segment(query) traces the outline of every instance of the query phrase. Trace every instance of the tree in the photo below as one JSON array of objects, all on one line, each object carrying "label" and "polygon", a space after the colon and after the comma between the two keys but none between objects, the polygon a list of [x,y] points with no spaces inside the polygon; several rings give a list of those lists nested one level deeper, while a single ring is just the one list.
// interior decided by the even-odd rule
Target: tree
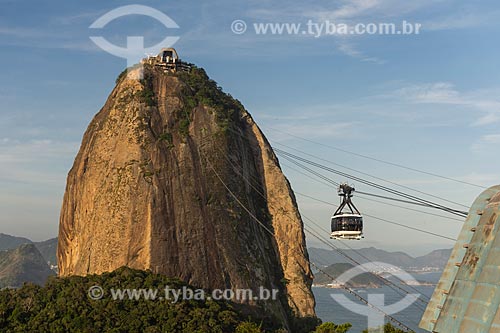
[{"label": "tree", "polygon": [[349,330],[352,326],[352,324],[348,323],[341,324],[339,325],[335,324],[332,322],[326,322],[317,327],[314,333],[345,333],[349,331]]},{"label": "tree", "polygon": [[[406,331],[399,329],[393,326],[392,324],[388,323],[383,326],[384,329],[384,333],[407,333]],[[377,329],[367,329],[362,332],[363,333],[379,332],[379,328],[375,328]],[[415,333],[412,331],[408,332],[411,333]]]},{"label": "tree", "polygon": [[253,322],[247,321],[246,322],[240,323],[237,327],[235,333],[263,333],[263,332],[260,326]]}]

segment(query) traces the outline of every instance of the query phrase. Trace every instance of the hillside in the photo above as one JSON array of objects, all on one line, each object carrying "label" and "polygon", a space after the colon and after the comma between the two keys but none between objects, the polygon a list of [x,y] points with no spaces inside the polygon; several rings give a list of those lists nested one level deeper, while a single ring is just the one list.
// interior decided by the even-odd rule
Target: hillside
[{"label": "hillside", "polygon": [[7,250],[9,250],[17,248],[21,245],[23,244],[32,243],[32,241],[26,238],[13,236],[2,233],[0,233],[0,251]]},{"label": "hillside", "polygon": [[57,238],[53,238],[48,240],[40,242],[35,242],[34,244],[45,259],[48,264],[52,265],[57,265],[57,245],[58,241]]},{"label": "hillside", "polygon": [[22,244],[17,249],[11,250],[0,251],[0,288],[11,287],[19,287],[25,282],[30,282],[41,285],[45,283],[48,277],[55,274],[49,267],[45,260],[37,249],[34,244]]},{"label": "hillside", "polygon": [[[316,285],[324,285],[329,284],[333,282],[331,277],[336,278],[343,274],[345,272],[354,267],[352,264],[344,263],[337,263],[324,268],[322,272],[315,274],[314,283]],[[349,280],[349,287],[358,288],[375,288],[379,287],[383,284],[377,276],[373,274],[369,273],[363,273]]]},{"label": "hillside", "polygon": [[428,254],[423,256],[417,257],[414,260],[413,266],[408,267],[418,267],[422,268],[427,267],[436,267],[442,269],[446,264],[451,254],[452,249],[441,249],[439,250],[435,250]]}]

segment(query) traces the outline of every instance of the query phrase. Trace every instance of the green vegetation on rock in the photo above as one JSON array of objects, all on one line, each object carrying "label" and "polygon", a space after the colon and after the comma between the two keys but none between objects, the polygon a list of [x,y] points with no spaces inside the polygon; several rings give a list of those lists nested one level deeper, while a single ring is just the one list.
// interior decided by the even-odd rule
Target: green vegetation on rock
[{"label": "green vegetation on rock", "polygon": [[151,78],[149,77],[150,73],[146,71],[144,73],[144,79],[140,80],[141,84],[143,85],[143,89],[139,92],[138,91],[139,96],[144,103],[148,106],[156,106],[157,104],[154,91],[153,88],[153,83]]},{"label": "green vegetation on rock", "polygon": [[183,101],[184,103],[184,107],[183,112],[189,115],[192,109],[202,105],[213,109],[216,114],[218,123],[223,131],[227,130],[233,116],[238,113],[237,111],[244,112],[244,106],[230,95],[223,92],[222,88],[213,80],[209,78],[204,69],[193,66],[190,72],[182,72],[178,73],[178,77],[186,84],[189,86],[191,93],[186,93]]},{"label": "green vegetation on rock", "polygon": [[119,75],[116,79],[115,82],[117,84],[121,82],[127,75],[129,68],[125,68]]}]

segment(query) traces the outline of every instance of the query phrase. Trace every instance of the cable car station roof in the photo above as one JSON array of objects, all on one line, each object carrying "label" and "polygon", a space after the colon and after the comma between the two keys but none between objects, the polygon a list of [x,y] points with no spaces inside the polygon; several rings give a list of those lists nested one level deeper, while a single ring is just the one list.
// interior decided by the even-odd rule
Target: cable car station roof
[{"label": "cable car station roof", "polygon": [[494,186],[483,192],[474,202],[448,262],[420,323],[420,327],[431,332],[446,333],[500,333],[500,234],[500,186]]}]

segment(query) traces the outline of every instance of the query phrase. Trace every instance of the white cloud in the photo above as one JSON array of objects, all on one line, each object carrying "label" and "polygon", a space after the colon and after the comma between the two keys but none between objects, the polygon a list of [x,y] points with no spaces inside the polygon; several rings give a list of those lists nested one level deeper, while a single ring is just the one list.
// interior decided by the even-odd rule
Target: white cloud
[{"label": "white cloud", "polygon": [[4,26],[0,28],[0,35],[11,37],[20,38],[36,38],[53,37],[56,36],[52,33],[44,31],[40,29],[21,27],[10,27]]},{"label": "white cloud", "polygon": [[32,161],[39,158],[51,158],[60,156],[64,156],[68,154],[73,154],[78,147],[77,142],[60,142],[47,139],[39,139],[26,142],[21,142],[21,141],[9,138],[3,138],[0,143],[0,160],[25,161]]},{"label": "white cloud", "polygon": [[101,10],[97,11],[93,11],[80,13],[75,15],[59,16],[52,19],[52,22],[56,24],[65,25],[74,25],[77,23],[82,23],[82,22],[88,25],[89,25],[103,14],[105,13],[105,10]]},{"label": "white cloud", "polygon": [[470,125],[476,126],[489,125],[500,121],[500,100],[498,91],[486,90],[470,91],[462,92],[456,89],[452,83],[446,82],[437,82],[433,83],[429,83],[412,85],[395,90],[395,95],[408,101],[415,103],[442,104],[443,105],[454,105],[471,109],[482,114]]},{"label": "white cloud", "polygon": [[478,126],[487,125],[500,122],[500,114],[494,113],[489,113],[485,115],[476,120],[473,124],[473,125]]},{"label": "white cloud", "polygon": [[[479,184],[484,186],[487,187],[498,183],[500,179],[500,174],[486,173],[480,173],[472,172],[472,173],[462,176],[456,178],[458,179],[467,182],[475,184]],[[499,142],[500,144],[500,139]]]},{"label": "white cloud", "polygon": [[258,114],[258,118],[268,120],[292,121],[303,121],[308,120],[312,117],[311,116],[310,114],[292,114],[280,116],[272,115],[271,113],[267,114],[268,113]]},{"label": "white cloud", "polygon": [[378,64],[382,64],[386,62],[376,57],[367,56],[362,52],[355,48],[352,44],[344,42],[338,44],[338,48],[342,53],[354,58],[359,59],[362,61],[368,62],[372,62]]},{"label": "white cloud", "polygon": [[322,16],[326,18],[335,19],[347,19],[359,17],[361,15],[366,14],[370,10],[376,9],[383,1],[377,0],[353,0],[346,2],[339,8],[330,12],[320,12],[319,14],[320,18]]},{"label": "white cloud", "polygon": [[471,147],[472,151],[479,153],[495,150],[497,149],[500,144],[500,134],[488,134],[481,136]]},{"label": "white cloud", "polygon": [[500,11],[496,10],[480,12],[476,10],[471,12],[461,11],[434,18],[431,20],[422,22],[423,29],[427,31],[448,30],[461,29],[485,26],[497,23],[500,17]]},{"label": "white cloud", "polygon": [[490,135],[485,135],[481,138],[484,142],[492,144],[500,144],[500,134],[488,134]]},{"label": "white cloud", "polygon": [[301,19],[308,18],[319,21],[329,20],[346,22],[369,18],[378,20],[382,18],[403,16],[414,12],[422,8],[429,7],[450,0],[424,0],[409,2],[405,2],[398,0],[340,0],[332,3],[319,2],[315,3],[298,3],[293,6],[287,6],[288,3],[273,2],[272,4],[265,7],[257,8],[253,8],[247,11],[247,16],[256,19],[262,19],[278,21],[285,19]]},{"label": "white cloud", "polygon": [[29,46],[33,48],[46,49],[59,49],[92,52],[103,51],[90,41],[87,36],[76,36],[76,34],[63,29],[56,31],[49,29],[41,29],[25,27],[11,26],[0,27],[0,36],[7,37],[2,40],[1,45],[8,46]]},{"label": "white cloud", "polygon": [[[457,180],[486,187],[496,182],[500,179],[500,174],[488,173],[475,172],[471,172],[464,175],[447,175],[450,177]],[[450,184],[449,180],[441,178],[399,178],[395,179],[389,179],[393,182],[398,184],[412,187],[417,188],[417,187],[424,188],[430,188],[430,186],[441,187],[446,186],[446,184]],[[499,141],[500,144],[500,138]]]},{"label": "white cloud", "polygon": [[65,165],[75,157],[79,144],[75,142],[58,142],[46,139],[38,140],[34,140],[27,142],[22,142],[8,138],[2,138],[0,141],[0,182],[15,182],[43,184],[64,184],[64,179],[66,175],[66,171],[62,172],[54,169],[55,160],[60,165]]},{"label": "white cloud", "polygon": [[396,91],[400,96],[413,102],[420,103],[436,103],[459,104],[463,101],[458,91],[454,88],[453,84],[446,82],[438,82],[436,83],[429,83],[404,87]]},{"label": "white cloud", "polygon": [[291,122],[272,125],[272,127],[278,130],[273,132],[271,128],[266,131],[268,134],[272,134],[272,138],[276,141],[284,141],[293,139],[288,135],[278,132],[281,131],[288,133],[292,133],[297,136],[301,137],[305,137],[313,139],[319,139],[336,138],[340,137],[345,138],[354,135],[353,130],[355,124],[351,122],[333,122],[317,121],[319,122],[299,123]]},{"label": "white cloud", "polygon": [[319,20],[332,20],[336,21],[341,20],[346,21],[350,20],[373,19],[379,20],[382,18],[407,16],[412,13],[422,8],[434,6],[434,5],[447,0],[423,0],[410,2],[410,1],[403,2],[399,0],[344,0],[339,7],[332,10],[330,9],[321,9],[311,10],[307,8],[303,11],[304,14]]}]

